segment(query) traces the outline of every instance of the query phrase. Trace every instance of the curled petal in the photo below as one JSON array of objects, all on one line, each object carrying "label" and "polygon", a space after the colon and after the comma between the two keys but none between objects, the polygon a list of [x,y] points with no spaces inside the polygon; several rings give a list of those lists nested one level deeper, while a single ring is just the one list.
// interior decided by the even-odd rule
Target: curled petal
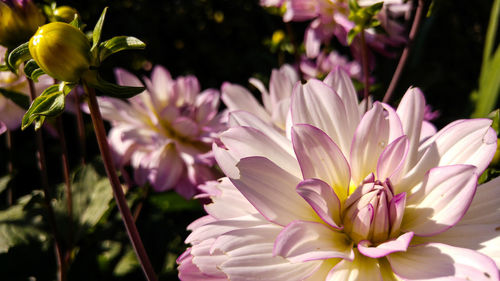
[{"label": "curled petal", "polygon": [[304,198],[323,221],[334,228],[340,228],[341,222],[341,212],[340,214],[341,202],[330,186],[321,180],[315,179],[308,179],[301,182],[297,187],[297,193]]},{"label": "curled petal", "polygon": [[361,241],[358,245],[358,249],[360,253],[368,257],[373,258],[380,258],[392,253],[406,251],[413,236],[413,232],[409,232],[399,236],[397,239],[388,241],[380,244],[375,247],[370,247],[370,242],[366,240]]}]

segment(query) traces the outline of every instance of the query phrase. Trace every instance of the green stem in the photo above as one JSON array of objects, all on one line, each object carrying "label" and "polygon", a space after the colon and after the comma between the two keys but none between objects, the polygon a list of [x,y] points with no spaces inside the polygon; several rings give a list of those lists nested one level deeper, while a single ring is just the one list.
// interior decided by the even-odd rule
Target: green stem
[{"label": "green stem", "polygon": [[88,103],[96,136],[105,168],[113,190],[114,196],[123,220],[128,235],[147,280],[152,281],[158,280],[144,247],[130,210],[127,204],[122,188],[121,184],[115,171],[108,142],[107,141],[103,120],[99,108],[95,92],[93,88],[84,83],[84,89],[88,96]]}]

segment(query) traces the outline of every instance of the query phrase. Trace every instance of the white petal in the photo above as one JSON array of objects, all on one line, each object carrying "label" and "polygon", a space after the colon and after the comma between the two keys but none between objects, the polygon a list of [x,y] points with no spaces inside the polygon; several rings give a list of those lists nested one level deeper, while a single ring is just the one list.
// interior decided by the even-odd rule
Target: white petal
[{"label": "white petal", "polygon": [[363,181],[363,179],[371,173],[376,171],[377,161],[382,152],[389,143],[390,139],[390,133],[391,129],[389,120],[390,116],[384,110],[383,106],[377,102],[363,117],[358,127],[354,136],[350,154],[351,174],[355,185],[357,185]]},{"label": "white petal", "polygon": [[294,89],[294,93],[292,97],[291,109],[292,119],[294,124],[299,124],[304,123],[312,125],[324,131],[339,147],[346,156],[349,151],[352,138],[356,126],[351,124],[347,117],[345,107],[342,100],[330,87],[318,80],[310,79],[305,85],[297,84]]},{"label": "white petal", "polygon": [[277,165],[293,175],[300,176],[301,174],[299,165],[293,154],[289,154],[289,146],[282,146],[283,142],[276,142],[262,132],[250,127],[237,127],[229,129],[220,135],[220,139],[228,149],[229,153],[238,160],[244,157],[259,156],[266,157]]},{"label": "white petal", "polygon": [[341,68],[337,68],[337,69],[329,73],[325,79],[324,78],[324,83],[330,86],[339,95],[345,106],[346,112],[348,115],[348,120],[353,124],[358,124],[361,118],[358,108],[358,96],[351,79],[347,73]]},{"label": "white petal", "polygon": [[330,186],[324,182],[318,179],[306,179],[297,186],[297,193],[304,198],[307,202],[324,222],[335,228],[340,228],[341,222],[341,202]]},{"label": "white petal", "polygon": [[229,123],[231,127],[242,126],[251,127],[256,129],[260,131],[270,138],[276,143],[280,146],[287,150],[289,154],[294,155],[292,144],[289,139],[284,136],[278,131],[270,124],[265,122],[261,119],[254,115],[246,111],[240,110],[230,112],[228,124]]},{"label": "white petal", "polygon": [[377,164],[377,178],[382,180],[387,178],[391,178],[391,182],[397,182],[404,167],[406,160],[409,147],[408,138],[405,136],[401,136],[388,145],[381,154]]},{"label": "white petal", "polygon": [[294,263],[315,260],[323,260],[333,258],[354,259],[353,245],[349,238],[343,233],[332,229],[324,224],[320,223],[301,221],[294,221],[285,227],[278,236],[274,245],[273,254],[284,257]]},{"label": "white petal", "polygon": [[469,120],[459,120],[449,124],[435,135],[426,141],[421,147],[426,147],[435,141],[440,158],[439,166],[458,164],[468,164],[476,166],[480,174],[487,167],[496,151],[497,142],[496,133],[490,126],[492,121],[488,119],[471,119]]},{"label": "white petal", "polygon": [[319,219],[316,214],[303,198],[298,195],[295,189],[300,180],[291,174],[282,169],[266,158],[260,157],[249,157],[241,159],[237,166],[240,171],[240,179],[230,179],[238,189],[252,204],[260,213],[270,221],[284,226],[292,221],[297,219],[318,221]]},{"label": "white petal", "polygon": [[409,143],[409,150],[405,168],[403,169],[408,170],[416,164],[418,153],[418,148],[420,141],[420,136],[422,128],[422,123],[425,111],[425,99],[421,91],[417,88],[409,88],[403,97],[397,109],[397,113],[400,117],[405,135],[407,135]]},{"label": "white petal", "polygon": [[246,89],[239,85],[226,82],[222,86],[221,90],[222,94],[221,98],[226,106],[231,110],[244,110],[248,111],[257,116],[263,120],[267,122],[271,122],[270,116],[258,102],[250,92]]},{"label": "white petal", "polygon": [[427,236],[436,234],[444,231],[454,225],[462,218],[469,206],[476,190],[477,176],[475,167],[470,165],[456,165],[433,168],[428,174],[417,192],[407,198],[407,203],[401,229],[412,231],[417,235]]},{"label": "white petal", "polygon": [[475,251],[468,249],[454,247],[438,243],[430,243],[430,244],[411,247],[405,252],[393,253],[387,257],[395,273],[400,277],[406,280],[463,280],[486,281],[499,280],[498,269],[495,264],[490,258]]},{"label": "white petal", "polygon": [[358,251],[354,251],[356,255],[354,261],[343,260],[334,267],[330,272],[326,280],[327,281],[359,281],[364,280],[379,281],[383,281],[378,265],[377,259],[369,258],[361,255]]},{"label": "white petal", "polygon": [[295,152],[301,168],[302,174],[305,179],[312,178],[317,178],[322,180],[332,186],[339,199],[343,201],[347,198],[350,179],[350,172],[348,163],[344,156],[338,147],[324,132],[317,128],[306,124],[292,126],[292,140]]}]

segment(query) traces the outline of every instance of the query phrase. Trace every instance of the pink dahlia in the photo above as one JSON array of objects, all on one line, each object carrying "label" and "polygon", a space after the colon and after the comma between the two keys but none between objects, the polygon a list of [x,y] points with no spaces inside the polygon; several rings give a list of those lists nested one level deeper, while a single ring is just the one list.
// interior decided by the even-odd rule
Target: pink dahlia
[{"label": "pink dahlia", "polygon": [[[312,20],[306,31],[304,40],[306,49],[306,53],[308,57],[313,58],[319,55],[321,44],[330,41],[335,36],[342,44],[347,45],[347,33],[354,27],[354,23],[348,19],[349,13],[348,0],[286,0],[283,4],[286,9],[283,17],[284,21],[301,21]],[[407,41],[403,34],[404,28],[397,20],[410,10],[410,4],[403,0],[386,0],[382,10],[378,15],[378,19],[387,34],[378,34],[372,29],[368,29],[366,35],[367,44],[375,50],[388,56],[391,53],[387,50],[387,46],[395,46]],[[355,57],[360,61],[360,41],[357,37],[353,42],[352,46]],[[369,6],[381,1],[371,0],[357,1],[361,7]]]},{"label": "pink dahlia", "polygon": [[340,68],[348,74],[352,78],[362,81],[362,69],[360,63],[356,61],[349,61],[347,57],[343,56],[335,51],[332,51],[328,53],[322,51],[314,60],[309,59],[303,55],[300,66],[300,69],[306,79],[322,77],[326,76],[328,73],[337,68]]},{"label": "pink dahlia", "polygon": [[230,111],[239,110],[244,110],[254,114],[266,122],[273,125],[284,133],[286,120],[288,112],[293,85],[299,80],[299,76],[297,72],[292,66],[286,64],[277,69],[273,69],[270,79],[269,91],[261,81],[255,78],[250,78],[250,83],[260,90],[264,107],[260,104],[250,91],[239,85],[226,82],[222,85],[222,99],[224,103]]},{"label": "pink dahlia", "polygon": [[[18,129],[20,127],[22,118],[26,110],[20,107],[9,99],[0,94],[0,134],[4,133],[7,129],[12,130]],[[24,94],[28,97],[30,96],[29,90],[30,92],[28,81],[20,69],[18,75],[8,71],[0,71],[0,88],[13,91]],[[36,94],[38,95],[51,85],[52,79],[46,75],[42,75],[39,79],[38,83],[35,83]],[[6,48],[0,46],[0,65],[4,64]]]},{"label": "pink dahlia", "polygon": [[[217,112],[219,104],[219,94],[217,90],[208,89],[200,93],[200,86],[198,80],[193,76],[178,77],[175,81],[166,69],[157,65],[153,70],[150,78],[144,78],[147,90],[127,101],[108,97],[99,98],[100,107],[104,118],[111,122],[112,127],[109,133],[109,141],[115,155],[117,165],[124,165],[130,163],[134,170],[134,180],[140,185],[149,182],[157,192],[173,189],[188,199],[198,192],[196,186],[216,177],[212,168],[214,161],[211,151],[211,146],[217,134],[223,127]],[[142,82],[136,77],[123,69],[117,69],[115,73],[119,84],[133,86],[143,86]]]},{"label": "pink dahlia", "polygon": [[206,184],[203,188],[214,202],[205,206],[208,215],[190,224],[192,232],[186,241],[192,245],[178,260],[180,280],[323,280],[334,281],[357,280],[499,280],[500,242],[498,231],[500,216],[500,180],[496,179],[477,188],[477,177],[487,166],[496,151],[496,136],[489,119],[458,120],[435,132],[424,123],[425,99],[417,88],[409,88],[397,109],[376,101],[367,112],[360,111],[350,80],[340,71],[322,82],[314,79],[294,87],[290,109],[290,120],[286,138],[254,115],[241,111],[230,113],[231,128],[220,135],[224,147],[214,146],[217,161],[227,177],[219,181]]}]

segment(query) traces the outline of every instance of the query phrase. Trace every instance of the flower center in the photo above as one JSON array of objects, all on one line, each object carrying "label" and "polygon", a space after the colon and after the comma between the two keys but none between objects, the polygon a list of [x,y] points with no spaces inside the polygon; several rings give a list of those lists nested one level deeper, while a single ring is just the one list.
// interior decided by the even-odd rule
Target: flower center
[{"label": "flower center", "polygon": [[387,179],[383,182],[376,180],[368,179],[351,194],[345,202],[342,214],[342,218],[344,226],[344,230],[356,244],[363,240],[367,240],[374,244],[378,244],[387,240],[395,233],[399,233],[399,226],[400,222],[396,213],[396,204],[400,196],[394,196],[393,190],[389,180]]}]

